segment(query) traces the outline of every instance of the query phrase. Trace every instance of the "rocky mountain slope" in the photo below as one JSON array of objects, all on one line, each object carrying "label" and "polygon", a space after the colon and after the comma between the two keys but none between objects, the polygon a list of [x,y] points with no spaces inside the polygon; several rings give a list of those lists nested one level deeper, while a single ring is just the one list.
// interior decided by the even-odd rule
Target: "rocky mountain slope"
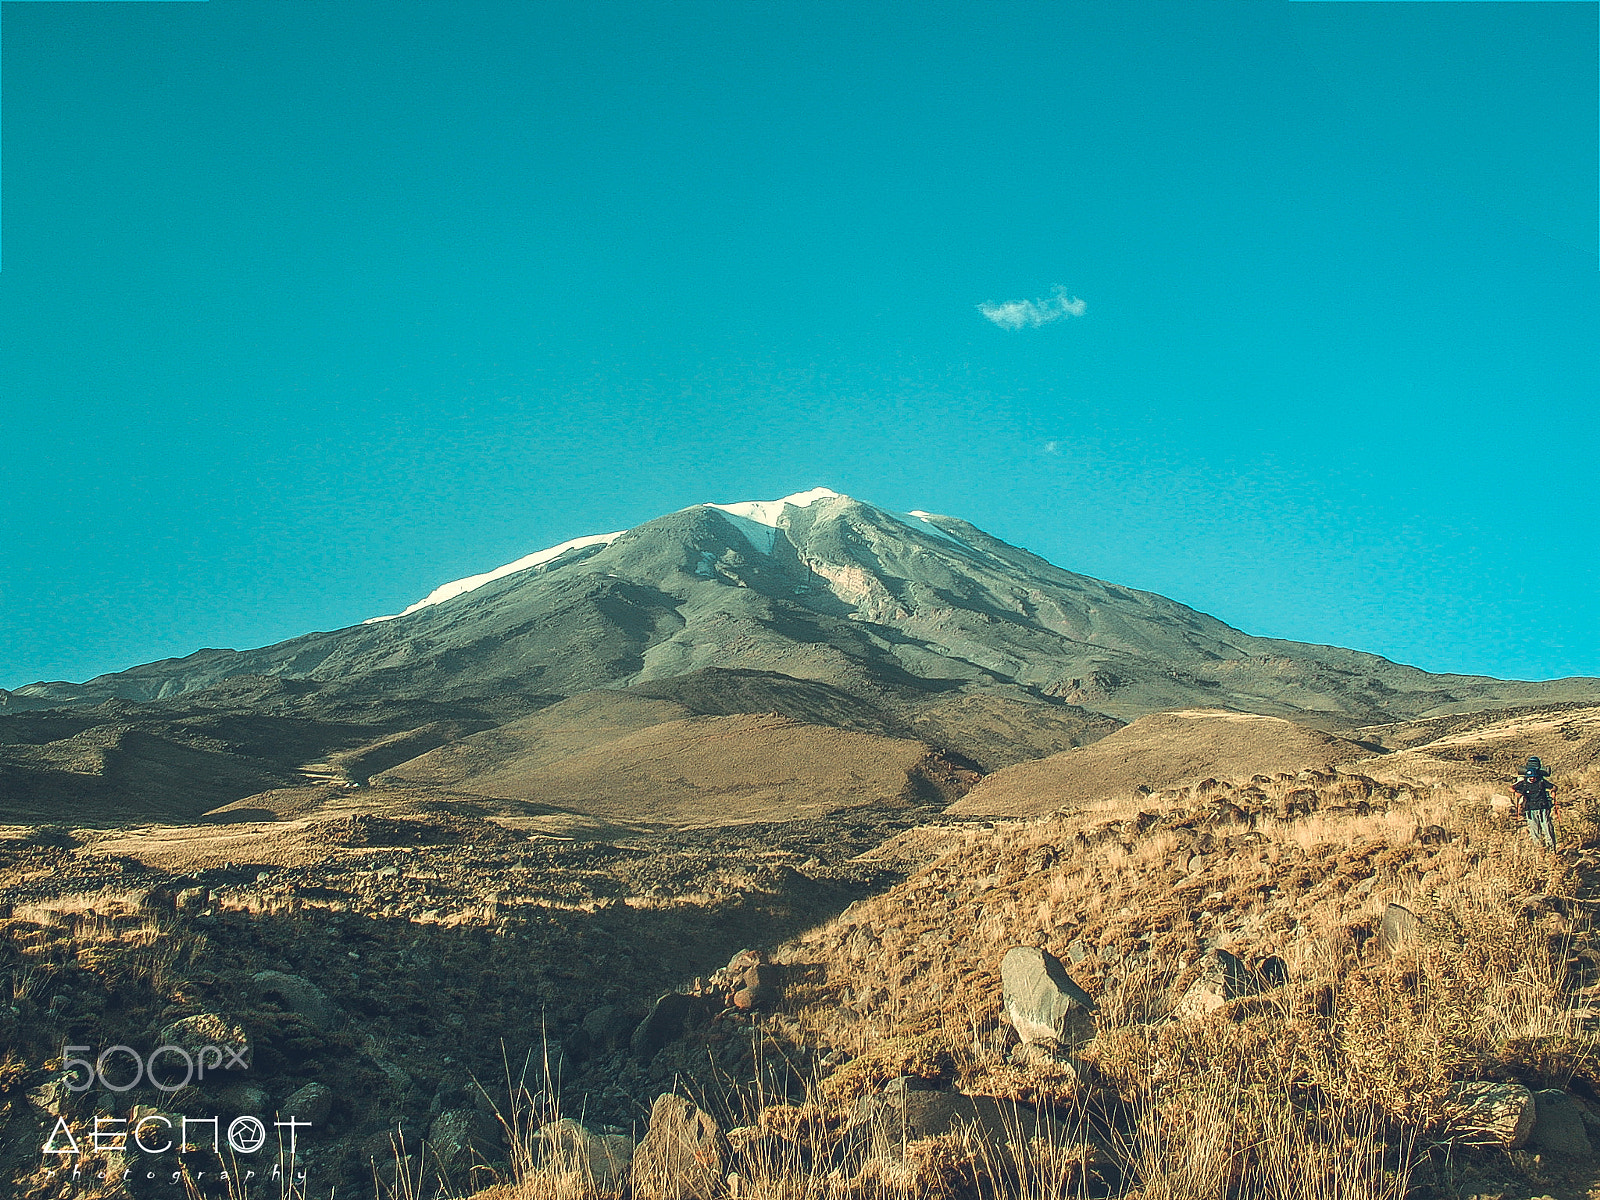
[{"label": "rocky mountain slope", "polygon": [[776,501],[694,506],[616,534],[580,538],[484,575],[446,585],[401,615],[250,651],[208,650],[75,684],[40,682],[15,690],[10,706],[171,698],[247,675],[319,681],[358,694],[395,698],[472,699],[509,694],[569,695],[721,667],[755,668],[829,683],[850,692],[984,690],[1081,705],[1125,720],[1148,712],[1199,703],[1281,715],[1318,714],[1366,723],[1519,702],[1594,698],[1600,680],[1532,684],[1428,673],[1356,651],[1251,636],[1174,601],[1066,571],[953,517],[894,513],[821,489]]},{"label": "rocky mountain slope", "polygon": [[[278,795],[332,784],[524,802],[625,823],[629,804],[683,821],[873,802],[897,790],[850,764],[901,758],[982,774],[1088,745],[1129,721],[1165,710],[1201,707],[1273,716],[1331,731],[1533,703],[1600,700],[1600,679],[1524,683],[1431,674],[1361,652],[1253,637],[1179,603],[1063,570],[952,517],[894,513],[820,489],[774,502],[694,506],[619,533],[582,537],[436,590],[401,614],[250,651],[210,650],[78,683],[35,683],[9,694],[0,720],[0,819],[114,823],[228,818],[230,811],[305,809],[316,797]],[[723,803],[740,787],[768,798],[743,807]],[[736,721],[773,714],[790,724]]]}]

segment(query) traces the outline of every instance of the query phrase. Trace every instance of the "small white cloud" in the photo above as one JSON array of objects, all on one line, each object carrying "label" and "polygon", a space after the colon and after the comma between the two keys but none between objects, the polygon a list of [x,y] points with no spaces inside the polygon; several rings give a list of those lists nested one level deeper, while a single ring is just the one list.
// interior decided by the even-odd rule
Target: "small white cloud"
[{"label": "small white cloud", "polygon": [[1065,289],[1058,287],[1051,297],[1039,299],[1013,301],[1000,304],[983,303],[977,306],[983,317],[1002,328],[1012,330],[1041,326],[1064,318],[1081,316],[1086,310],[1086,302],[1076,297],[1069,297]]},{"label": "small white cloud", "polygon": [[1043,447],[1044,452],[1050,454],[1055,455],[1060,453],[1059,446],[1059,442],[1055,440],[1050,440],[1045,443]]}]

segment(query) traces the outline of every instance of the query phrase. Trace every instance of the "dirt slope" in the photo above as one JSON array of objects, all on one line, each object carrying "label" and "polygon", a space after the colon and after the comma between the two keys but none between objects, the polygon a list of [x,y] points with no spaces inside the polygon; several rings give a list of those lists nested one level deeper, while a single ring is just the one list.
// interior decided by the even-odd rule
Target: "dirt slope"
[{"label": "dirt slope", "polygon": [[643,697],[616,691],[595,691],[576,696],[516,721],[437,748],[375,775],[374,782],[400,786],[454,787],[517,764],[522,770],[530,770],[597,747],[650,726],[691,716],[691,710],[673,701]]},{"label": "dirt slope", "polygon": [[989,776],[947,811],[956,816],[1030,816],[1133,791],[1137,787],[1166,788],[1208,777],[1244,777],[1325,766],[1369,757],[1370,752],[1356,743],[1273,717],[1217,710],[1193,709],[1148,715],[1087,746],[1013,766]]},{"label": "dirt slope", "polygon": [[215,740],[178,730],[148,731],[124,722],[95,726],[41,745],[13,744],[0,746],[0,821],[98,823],[134,813],[142,820],[188,820],[218,804],[286,782],[286,776],[264,769],[261,763],[242,760]]},{"label": "dirt slope", "polygon": [[1489,712],[1376,727],[1358,731],[1353,735],[1394,751],[1362,768],[1385,777],[1406,777],[1456,784],[1473,782],[1506,783],[1517,774],[1529,755],[1538,755],[1547,767],[1559,774],[1582,770],[1600,762],[1600,707],[1570,706],[1527,708],[1509,714]]},{"label": "dirt slope", "polygon": [[956,797],[977,777],[938,756],[923,742],[812,724],[775,714],[696,716],[678,702],[609,690],[578,696],[516,722],[443,746],[375,777],[376,784],[395,791],[419,787],[551,806],[584,814],[632,822],[680,824],[717,824],[814,816],[839,807],[902,799],[929,787]]}]

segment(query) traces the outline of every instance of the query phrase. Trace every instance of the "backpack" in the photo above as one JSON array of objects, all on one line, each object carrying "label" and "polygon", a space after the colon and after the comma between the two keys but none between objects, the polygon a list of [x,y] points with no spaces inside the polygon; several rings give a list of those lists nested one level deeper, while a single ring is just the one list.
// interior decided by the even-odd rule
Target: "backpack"
[{"label": "backpack", "polygon": [[1515,789],[1523,798],[1523,806],[1525,810],[1550,809],[1552,805],[1547,777],[1542,774],[1530,774],[1524,776]]}]

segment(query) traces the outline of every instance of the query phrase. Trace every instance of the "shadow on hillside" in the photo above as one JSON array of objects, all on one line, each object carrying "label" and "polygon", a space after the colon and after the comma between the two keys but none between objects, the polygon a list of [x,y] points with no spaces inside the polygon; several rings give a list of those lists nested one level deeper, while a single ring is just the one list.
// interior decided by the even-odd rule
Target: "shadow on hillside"
[{"label": "shadow on hillside", "polygon": [[[382,847],[361,856],[360,887],[336,871],[299,878],[287,893],[271,883],[271,864],[234,863],[177,877],[148,871],[111,880],[69,879],[68,848],[41,846],[34,852],[57,863],[58,896],[17,903],[3,927],[0,968],[22,993],[14,1013],[0,1015],[0,1037],[16,1049],[18,1091],[49,1083],[43,1064],[67,1046],[88,1046],[92,1057],[115,1045],[146,1055],[159,1045],[249,1037],[250,1069],[221,1073],[172,1095],[143,1082],[129,1090],[98,1088],[55,1106],[14,1102],[3,1131],[5,1175],[19,1182],[48,1162],[40,1152],[59,1114],[83,1134],[98,1116],[126,1118],[134,1105],[199,1118],[269,1117],[310,1083],[328,1088],[332,1105],[301,1138],[314,1174],[308,1195],[369,1195],[375,1167],[392,1161],[388,1137],[398,1130],[412,1146],[439,1130],[440,1113],[456,1113],[483,1137],[485,1155],[505,1161],[482,1092],[509,1113],[508,1077],[527,1076],[531,1093],[544,1090],[546,1065],[562,1080],[566,1109],[623,1126],[642,1120],[652,1096],[673,1087],[670,1070],[628,1052],[629,1036],[656,997],[713,973],[741,949],[779,944],[893,881],[888,871],[818,879],[761,858],[773,832],[744,830],[726,840],[706,831],[675,852],[576,844],[546,862],[539,888],[559,893],[565,874],[582,881],[585,899],[523,901],[531,857],[485,846],[482,860],[429,858],[428,850],[458,854],[460,847]],[[458,875],[480,898],[406,916],[395,909],[416,899],[410,874]],[[206,1015],[193,1035],[173,1030],[174,1021]],[[170,1193],[171,1154],[153,1164]],[[191,1170],[205,1169],[204,1157],[190,1155]]]}]

